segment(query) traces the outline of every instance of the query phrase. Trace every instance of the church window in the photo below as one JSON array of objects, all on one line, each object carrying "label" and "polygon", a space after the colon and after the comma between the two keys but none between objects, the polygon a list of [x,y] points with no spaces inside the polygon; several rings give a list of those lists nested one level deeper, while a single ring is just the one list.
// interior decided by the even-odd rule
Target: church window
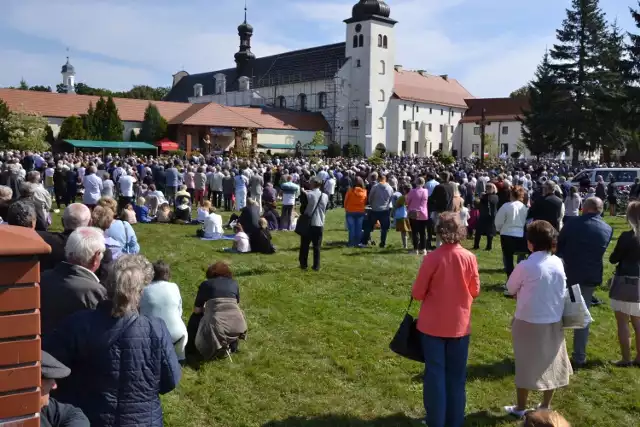
[{"label": "church window", "polygon": [[362,60],[358,59],[356,61],[356,67],[359,68],[361,67],[361,61]]},{"label": "church window", "polygon": [[358,128],[359,126],[359,120],[357,119],[353,119],[351,123],[353,128]]},{"label": "church window", "polygon": [[359,47],[363,47],[364,45],[364,37],[361,33],[358,37],[358,43]]},{"label": "church window", "polygon": [[432,130],[432,123],[429,123],[428,126],[428,131],[431,132]]},{"label": "church window", "polygon": [[480,135],[481,131],[480,126],[475,126],[473,129],[473,134],[477,136],[478,135]]},{"label": "church window", "polygon": [[287,106],[286,102],[286,98],[283,96],[279,96],[277,99],[277,104],[279,108],[286,108]]},{"label": "church window", "polygon": [[416,113],[420,112],[419,111],[419,106],[416,106]]},{"label": "church window", "polygon": [[379,101],[385,101],[386,97],[385,99],[385,94],[384,90],[380,90],[380,94]]},{"label": "church window", "polygon": [[382,35],[378,35],[378,47],[382,47],[383,45],[383,39]]},{"label": "church window", "polygon": [[353,47],[356,48],[358,47],[358,37],[359,36],[355,35],[353,37]]},{"label": "church window", "polygon": [[380,74],[383,75],[386,73],[386,65],[384,60],[381,60],[380,63]]},{"label": "church window", "polygon": [[407,109],[407,105],[405,103],[404,105],[404,111],[408,110]]},{"label": "church window", "polygon": [[452,134],[454,133],[455,129],[453,125],[451,125],[450,128]]},{"label": "church window", "polygon": [[407,150],[407,145],[406,141],[402,141],[401,150],[402,152],[406,152]]},{"label": "church window", "polygon": [[387,49],[388,47],[388,39],[386,35],[383,38],[383,48]]},{"label": "church window", "polygon": [[433,110],[431,107],[429,110],[429,114],[432,114]]},{"label": "church window", "polygon": [[445,110],[441,109],[441,115],[444,115],[444,111]]},{"label": "church window", "polygon": [[403,120],[403,129],[406,130],[407,128],[407,121],[405,120]]},{"label": "church window", "polygon": [[439,127],[440,132],[443,132],[443,126],[441,123]]},{"label": "church window", "polygon": [[418,131],[419,129],[419,122],[416,121],[415,124],[415,130]]},{"label": "church window", "polygon": [[385,125],[384,118],[380,118],[379,121],[378,128],[380,129],[384,129]]},{"label": "church window", "polygon": [[297,102],[297,106],[300,111],[306,111],[307,109],[307,96],[304,94],[299,94],[298,97]]},{"label": "church window", "polygon": [[414,153],[418,154],[419,152],[419,141],[415,141],[414,144]]},{"label": "church window", "polygon": [[324,92],[320,92],[318,95],[318,108],[321,109],[327,108],[327,94]]}]

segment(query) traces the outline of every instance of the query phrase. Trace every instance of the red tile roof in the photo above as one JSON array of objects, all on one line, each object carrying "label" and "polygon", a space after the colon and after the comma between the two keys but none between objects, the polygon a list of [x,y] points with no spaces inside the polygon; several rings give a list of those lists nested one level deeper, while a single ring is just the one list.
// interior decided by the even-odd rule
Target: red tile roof
[{"label": "red tile roof", "polygon": [[487,120],[494,121],[518,121],[522,115],[522,112],[528,108],[528,99],[525,97],[517,97],[515,98],[481,98],[467,99],[466,101],[469,108],[460,122],[461,123],[474,123],[480,120],[482,115],[482,110],[485,109],[485,116]]},{"label": "red tile roof", "polygon": [[396,97],[404,100],[442,105],[454,107],[466,108],[465,99],[473,97],[457,80],[442,76],[437,76],[415,71],[395,70],[395,83],[394,92]]},{"label": "red tile roof", "polygon": [[[193,104],[176,102],[152,101],[158,108],[161,115],[171,124],[180,124],[198,126],[225,127],[240,127],[289,130],[330,130],[329,126],[322,114],[286,110],[246,107],[227,107],[216,103]],[[0,89],[0,98],[6,102],[10,110],[21,110],[38,113],[46,117],[56,117],[63,118],[86,113],[90,103],[96,104],[100,97],[94,96],[61,94],[10,89]],[[133,99],[113,98],[122,121],[143,122],[144,113],[150,101]]]}]

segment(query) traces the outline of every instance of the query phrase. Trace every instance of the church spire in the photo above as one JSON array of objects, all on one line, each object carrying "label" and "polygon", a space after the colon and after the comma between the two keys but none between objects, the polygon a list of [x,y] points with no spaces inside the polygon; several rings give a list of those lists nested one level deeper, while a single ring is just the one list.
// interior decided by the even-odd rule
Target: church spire
[{"label": "church spire", "polygon": [[250,68],[250,64],[253,59],[255,59],[255,55],[251,51],[251,38],[253,34],[253,28],[247,21],[247,4],[245,0],[244,17],[244,22],[238,26],[238,34],[240,38],[240,46],[239,50],[235,55],[235,60],[237,67],[237,76],[240,77],[244,76],[251,77]]}]

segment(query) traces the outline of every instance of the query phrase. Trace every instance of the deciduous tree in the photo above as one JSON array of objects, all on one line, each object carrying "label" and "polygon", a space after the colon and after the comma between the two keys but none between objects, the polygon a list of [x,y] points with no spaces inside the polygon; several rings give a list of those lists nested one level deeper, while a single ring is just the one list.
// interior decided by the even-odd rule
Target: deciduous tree
[{"label": "deciduous tree", "polygon": [[87,135],[82,118],[74,115],[66,118],[62,123],[58,137],[61,140],[82,140],[86,139]]}]

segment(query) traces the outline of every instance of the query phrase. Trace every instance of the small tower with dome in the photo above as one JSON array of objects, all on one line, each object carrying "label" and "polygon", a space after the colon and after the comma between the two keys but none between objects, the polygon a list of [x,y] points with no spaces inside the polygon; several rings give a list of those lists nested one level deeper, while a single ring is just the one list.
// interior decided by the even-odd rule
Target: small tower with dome
[{"label": "small tower with dome", "polygon": [[62,67],[61,72],[63,80],[63,84],[67,94],[75,94],[75,72],[74,68],[69,61],[69,57],[67,57],[67,61]]}]

